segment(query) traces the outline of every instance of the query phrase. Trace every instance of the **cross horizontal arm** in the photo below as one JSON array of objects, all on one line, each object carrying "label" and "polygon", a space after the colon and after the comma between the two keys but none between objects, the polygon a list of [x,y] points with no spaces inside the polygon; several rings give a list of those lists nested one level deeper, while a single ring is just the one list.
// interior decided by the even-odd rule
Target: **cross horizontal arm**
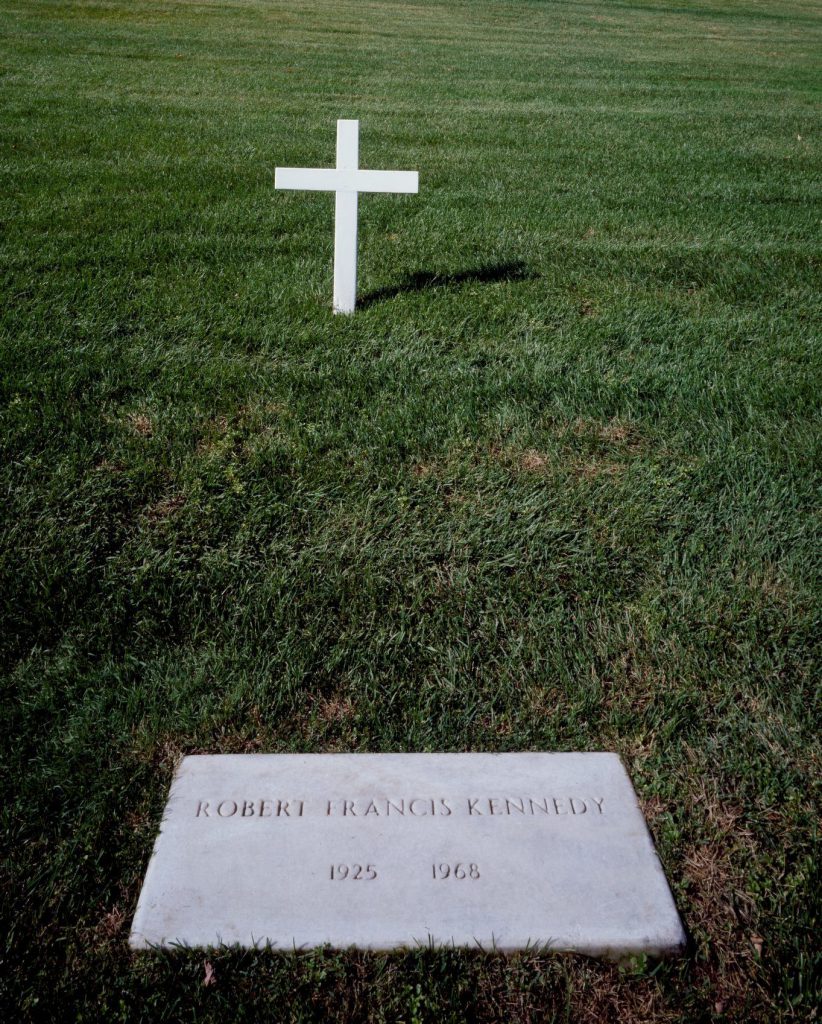
[{"label": "cross horizontal arm", "polygon": [[280,189],[324,191],[334,191],[340,189],[340,172],[335,169],[297,168],[279,168],[275,169],[275,188]]},{"label": "cross horizontal arm", "polygon": [[353,189],[359,192],[384,192],[418,194],[418,171],[361,170],[361,169],[354,172],[346,172],[355,174]]},{"label": "cross horizontal arm", "polygon": [[357,192],[385,192],[418,194],[418,171],[393,171],[350,169],[275,168],[275,188],[298,190]]}]

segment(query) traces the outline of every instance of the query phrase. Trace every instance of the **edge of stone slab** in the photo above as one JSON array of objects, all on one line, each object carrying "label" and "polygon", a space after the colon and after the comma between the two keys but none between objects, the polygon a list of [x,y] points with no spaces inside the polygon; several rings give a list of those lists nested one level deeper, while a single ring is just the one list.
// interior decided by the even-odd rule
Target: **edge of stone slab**
[{"label": "edge of stone slab", "polygon": [[524,953],[563,956],[578,955],[619,964],[629,963],[640,957],[646,957],[653,961],[674,959],[686,955],[688,943],[684,930],[669,943],[653,942],[644,947],[634,946],[627,950],[607,946],[575,947],[554,946],[549,942],[536,942],[513,946],[493,945],[480,942],[458,945],[452,941],[444,942],[419,940],[401,944],[371,945],[320,943],[315,945],[281,946],[271,942],[191,945],[176,941],[152,943],[144,939],[139,933],[132,930],[127,943],[133,953],[161,952],[166,953],[181,953],[206,950],[246,952],[251,951],[285,955],[302,953],[315,949],[326,949],[338,952],[351,951],[401,955],[406,952],[422,949],[479,951],[484,954],[510,956]]}]

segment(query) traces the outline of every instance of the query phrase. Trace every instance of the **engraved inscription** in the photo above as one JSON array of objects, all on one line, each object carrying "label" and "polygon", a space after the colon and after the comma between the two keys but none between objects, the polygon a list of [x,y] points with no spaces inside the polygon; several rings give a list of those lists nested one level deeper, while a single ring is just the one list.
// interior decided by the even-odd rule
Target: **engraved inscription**
[{"label": "engraved inscription", "polygon": [[339,880],[366,881],[375,880],[378,876],[375,866],[370,864],[365,865],[355,864],[332,864],[330,867],[330,880]]},{"label": "engraved inscription", "polygon": [[512,796],[458,797],[395,797],[314,799],[266,797],[198,800],[194,809],[195,818],[222,819],[248,819],[267,818],[290,819],[321,816],[363,820],[387,818],[417,820],[463,817],[502,818],[558,818],[573,819],[584,815],[596,817],[605,815],[604,797],[570,795],[556,796]]},{"label": "engraved inscription", "polygon": [[561,797],[497,797],[467,798],[467,810],[469,816],[562,816],[571,815],[575,816],[590,813],[602,815],[604,799],[591,797],[586,798],[569,796]]},{"label": "engraved inscription", "polygon": [[476,880],[481,877],[479,869],[476,863],[465,864],[461,863],[452,864],[444,863],[432,864],[432,875],[435,880],[442,880],[450,878],[461,880],[468,878]]},{"label": "engraved inscription", "polygon": [[365,800],[330,799],[326,801],[325,812],[326,816],[360,817],[416,817],[449,816],[454,812],[448,800],[442,798],[414,797],[412,798],[376,798]]},{"label": "engraved inscription", "polygon": [[245,818],[254,817],[266,818],[271,817],[303,817],[306,802],[301,799],[287,799],[262,798],[256,799],[224,800],[220,801],[198,800],[194,817],[218,817],[222,818],[241,817]]}]

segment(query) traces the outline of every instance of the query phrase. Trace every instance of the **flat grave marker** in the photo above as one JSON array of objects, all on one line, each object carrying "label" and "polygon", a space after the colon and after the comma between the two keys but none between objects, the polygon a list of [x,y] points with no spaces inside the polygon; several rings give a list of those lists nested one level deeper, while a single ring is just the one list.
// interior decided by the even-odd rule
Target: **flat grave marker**
[{"label": "flat grave marker", "polygon": [[132,947],[238,945],[289,949],[323,945],[385,950],[422,944],[472,946],[509,951],[537,944],[617,959],[631,954],[674,955],[685,946],[683,929],[632,786],[618,756],[607,753],[516,753],[508,754],[314,754],[195,755],[184,758],[177,770],[135,915],[130,941]]}]

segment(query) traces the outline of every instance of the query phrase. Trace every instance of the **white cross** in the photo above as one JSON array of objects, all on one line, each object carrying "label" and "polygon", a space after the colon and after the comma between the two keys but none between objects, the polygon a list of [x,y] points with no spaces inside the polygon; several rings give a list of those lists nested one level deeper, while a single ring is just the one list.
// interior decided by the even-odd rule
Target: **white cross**
[{"label": "white cross", "polygon": [[358,147],[359,121],[340,119],[337,123],[337,156],[335,169],[296,168],[275,168],[275,189],[335,191],[335,225],[333,313],[353,313],[356,301],[358,192],[418,193],[418,171],[396,171],[364,170],[358,168]]}]

